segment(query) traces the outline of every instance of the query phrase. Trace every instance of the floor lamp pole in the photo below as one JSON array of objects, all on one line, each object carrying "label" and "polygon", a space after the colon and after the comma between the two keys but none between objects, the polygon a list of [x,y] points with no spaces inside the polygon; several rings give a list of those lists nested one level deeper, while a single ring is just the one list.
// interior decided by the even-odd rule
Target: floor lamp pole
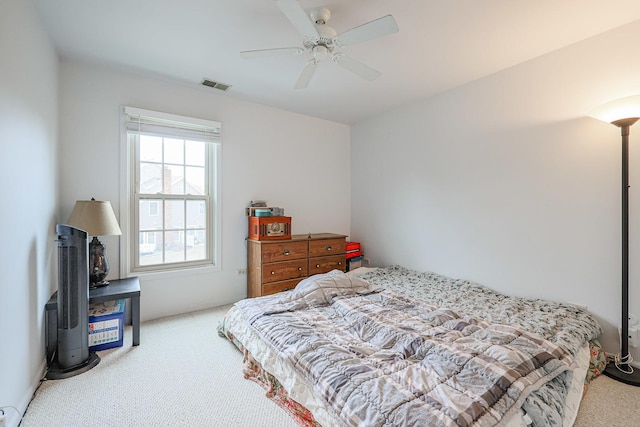
[{"label": "floor lamp pole", "polygon": [[621,326],[622,330],[621,337],[621,358],[629,354],[628,347],[629,295],[629,285],[628,280],[629,276],[628,253],[628,218],[629,208],[628,204],[629,196],[628,164],[629,150],[629,124],[621,125],[622,147],[622,198],[622,249],[622,303]]},{"label": "floor lamp pole", "polygon": [[622,306],[620,339],[621,343],[620,359],[617,363],[610,362],[604,372],[605,375],[625,383],[636,386],[640,386],[640,369],[635,369],[628,363],[629,350],[628,346],[629,324],[629,271],[628,240],[629,188],[628,168],[629,162],[629,139],[630,127],[639,119],[635,118],[625,119],[612,122],[615,125],[620,127],[622,139],[622,257]]}]

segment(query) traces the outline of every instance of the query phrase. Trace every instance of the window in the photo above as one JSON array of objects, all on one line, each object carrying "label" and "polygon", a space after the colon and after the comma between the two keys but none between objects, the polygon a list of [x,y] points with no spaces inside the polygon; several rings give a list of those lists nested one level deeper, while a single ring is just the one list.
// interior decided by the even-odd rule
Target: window
[{"label": "window", "polygon": [[149,211],[148,215],[151,216],[158,216],[159,212],[159,203],[155,201],[152,201],[148,202],[149,207]]},{"label": "window", "polygon": [[150,111],[125,106],[126,133],[131,169],[128,176],[130,216],[129,237],[130,271],[135,272],[153,271],[218,264],[218,209],[217,192],[219,179],[220,123]]}]

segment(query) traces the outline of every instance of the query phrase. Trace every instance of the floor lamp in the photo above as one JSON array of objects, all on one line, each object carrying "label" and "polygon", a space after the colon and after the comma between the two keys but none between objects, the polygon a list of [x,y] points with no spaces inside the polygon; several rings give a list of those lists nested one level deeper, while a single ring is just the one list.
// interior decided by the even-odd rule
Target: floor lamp
[{"label": "floor lamp", "polygon": [[615,361],[609,362],[604,372],[605,375],[624,383],[640,387],[640,369],[634,369],[630,364],[630,355],[628,347],[629,341],[629,268],[628,243],[628,218],[629,214],[628,197],[629,182],[628,178],[629,132],[631,126],[640,119],[640,94],[612,101],[597,108],[591,112],[590,116],[618,126],[621,130],[622,142],[622,306],[620,340],[621,344],[620,354]]}]

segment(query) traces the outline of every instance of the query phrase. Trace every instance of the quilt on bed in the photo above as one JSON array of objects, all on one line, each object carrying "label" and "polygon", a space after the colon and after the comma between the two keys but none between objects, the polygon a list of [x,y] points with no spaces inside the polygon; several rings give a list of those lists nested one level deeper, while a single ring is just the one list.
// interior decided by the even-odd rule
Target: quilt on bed
[{"label": "quilt on bed", "polygon": [[[499,316],[517,316],[520,309],[504,314],[505,304],[486,300],[501,296],[481,286],[462,286],[468,282],[454,284],[443,301],[423,294],[418,297],[393,292],[391,282],[411,282],[414,272],[395,267],[368,274],[365,282],[335,272],[301,282],[295,290],[274,296],[241,301],[236,304],[252,329],[301,372],[314,391],[326,400],[335,417],[348,425],[498,425],[521,406],[530,393],[536,390],[544,396],[528,400],[533,415],[560,396],[544,397],[548,390],[562,389],[567,377],[563,372],[569,368],[577,348],[572,345],[600,332],[594,319],[590,327],[579,326],[578,334],[552,324],[540,328],[530,321],[520,328],[518,322],[509,322],[510,326],[498,324]],[[447,280],[435,275],[430,282],[444,284]],[[420,292],[425,289],[423,277],[418,279]],[[474,307],[455,307],[469,300]],[[542,425],[555,423],[542,415]],[[473,311],[489,316],[480,318]],[[443,290],[431,289],[438,295]]]},{"label": "quilt on bed", "polygon": [[[600,325],[589,312],[573,305],[538,299],[522,298],[504,295],[479,284],[464,280],[456,279],[430,272],[420,272],[395,265],[385,268],[377,269],[362,276],[369,283],[400,292],[412,298],[420,299],[495,323],[503,323],[537,333],[546,339],[562,346],[575,356],[582,344],[596,339],[602,332]],[[568,372],[560,375],[543,387],[529,396],[523,405],[523,409],[533,419],[536,426],[562,426],[564,413],[564,403],[571,378]],[[599,364],[602,369],[607,361]]]}]

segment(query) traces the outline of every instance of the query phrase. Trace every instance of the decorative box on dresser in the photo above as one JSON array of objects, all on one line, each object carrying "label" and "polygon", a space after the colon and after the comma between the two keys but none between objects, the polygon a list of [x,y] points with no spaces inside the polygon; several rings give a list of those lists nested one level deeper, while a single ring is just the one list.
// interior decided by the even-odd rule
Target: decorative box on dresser
[{"label": "decorative box on dresser", "polygon": [[248,256],[247,279],[247,297],[258,297],[292,289],[304,278],[316,274],[323,273],[336,269],[346,271],[346,236],[332,233],[319,233],[317,234],[293,235],[289,240],[260,240],[248,239],[247,250]]}]

